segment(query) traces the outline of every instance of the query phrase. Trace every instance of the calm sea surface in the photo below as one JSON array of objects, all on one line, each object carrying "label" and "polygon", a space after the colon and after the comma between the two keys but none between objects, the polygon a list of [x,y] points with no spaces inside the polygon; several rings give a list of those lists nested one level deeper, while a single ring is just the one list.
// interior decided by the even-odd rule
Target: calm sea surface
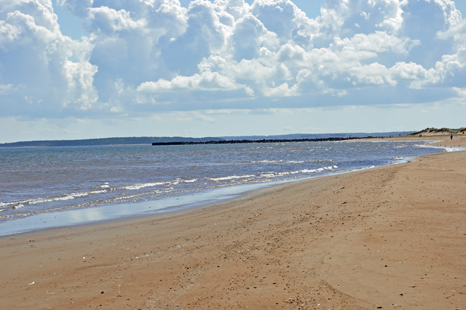
[{"label": "calm sea surface", "polygon": [[138,145],[75,147],[11,148],[0,148],[0,235],[4,235],[42,228],[85,223],[99,220],[161,212],[167,212],[218,199],[224,199],[243,191],[274,183],[321,176],[332,173],[339,173],[408,161],[412,157],[446,151],[441,148],[428,147],[420,142],[346,142],[309,142],[256,144],[162,146]]}]

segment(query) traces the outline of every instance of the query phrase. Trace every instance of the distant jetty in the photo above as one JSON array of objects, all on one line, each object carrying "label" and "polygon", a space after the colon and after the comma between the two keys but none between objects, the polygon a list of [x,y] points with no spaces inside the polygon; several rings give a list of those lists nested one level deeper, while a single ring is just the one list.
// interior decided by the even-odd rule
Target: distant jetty
[{"label": "distant jetty", "polygon": [[155,142],[151,144],[154,146],[181,145],[217,144],[232,144],[269,143],[277,143],[300,142],[312,142],[335,141],[339,141],[359,139],[377,138],[372,136],[368,136],[366,137],[337,137],[315,138],[288,139],[270,139],[248,140],[245,139],[241,140],[222,140],[200,141],[189,141],[167,142]]}]

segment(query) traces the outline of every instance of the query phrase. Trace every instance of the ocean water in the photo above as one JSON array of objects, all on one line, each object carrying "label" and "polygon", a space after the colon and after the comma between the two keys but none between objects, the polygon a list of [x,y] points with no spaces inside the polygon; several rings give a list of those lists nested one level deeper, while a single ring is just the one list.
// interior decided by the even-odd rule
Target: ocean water
[{"label": "ocean water", "polygon": [[441,148],[430,147],[420,142],[381,142],[346,141],[342,142],[305,142],[253,144],[164,146],[134,145],[78,147],[0,148],[0,236],[37,229],[86,223],[96,221],[161,212],[168,212],[200,204],[227,198],[248,190],[280,182],[284,182],[405,162],[416,156],[447,151]]}]

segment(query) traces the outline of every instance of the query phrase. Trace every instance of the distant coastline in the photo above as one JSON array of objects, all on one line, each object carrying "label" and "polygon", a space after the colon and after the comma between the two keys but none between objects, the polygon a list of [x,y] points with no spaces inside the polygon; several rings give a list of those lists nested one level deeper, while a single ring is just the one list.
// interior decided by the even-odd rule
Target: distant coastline
[{"label": "distant coastline", "polygon": [[0,147],[56,147],[79,146],[94,146],[117,145],[130,145],[145,144],[150,145],[154,143],[159,144],[194,144],[217,143],[232,143],[232,141],[246,141],[242,143],[250,141],[276,140],[299,141],[317,141],[320,139],[333,139],[337,140],[357,138],[374,137],[406,136],[414,131],[405,131],[403,132],[388,132],[366,133],[345,133],[323,134],[296,134],[282,135],[260,136],[241,136],[219,137],[204,137],[200,138],[180,137],[126,137],[104,138],[92,139],[70,140],[52,140],[30,141],[24,141],[0,144]]},{"label": "distant coastline", "polygon": [[0,144],[0,147],[54,147],[77,146],[94,146],[117,145],[125,145],[150,144],[154,142],[162,142],[185,141],[209,141],[213,139],[217,140],[220,138],[205,137],[207,138],[195,138],[173,137],[122,137],[118,138],[107,138],[93,139],[71,140],[54,140],[32,141],[26,141]]}]

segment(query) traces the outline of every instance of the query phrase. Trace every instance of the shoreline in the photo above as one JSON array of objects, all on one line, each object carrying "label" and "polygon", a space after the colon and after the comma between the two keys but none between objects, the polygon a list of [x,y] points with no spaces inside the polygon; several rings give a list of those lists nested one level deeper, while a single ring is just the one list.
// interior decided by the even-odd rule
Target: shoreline
[{"label": "shoreline", "polygon": [[[189,209],[216,204],[222,201],[228,201],[241,196],[248,192],[264,188],[279,186],[282,184],[298,182],[324,177],[328,175],[334,175],[350,173],[361,169],[355,169],[320,175],[316,175],[294,179],[244,184],[216,188],[196,193],[189,193],[185,195],[169,197],[155,200],[136,203],[127,203],[111,205],[96,206],[81,208],[66,208],[59,210],[33,212],[30,214],[20,214],[16,216],[12,215],[12,219],[0,223],[0,237],[63,227],[73,227],[85,225],[96,225],[102,223],[148,216],[155,216],[167,213],[174,213]],[[361,141],[390,142],[398,142],[406,140],[411,142],[416,141],[425,142],[431,139],[420,139],[416,137],[413,139],[403,139],[403,137],[371,137],[369,138],[353,138],[355,139],[344,138],[344,141],[356,142]],[[412,157],[406,157],[406,160],[401,160],[395,164],[411,161]],[[444,146],[438,146],[441,148],[447,148]],[[367,168],[361,168],[362,171]],[[381,166],[391,165],[385,164]]]},{"label": "shoreline", "polygon": [[[183,212],[188,210],[220,204],[224,202],[231,201],[249,193],[270,187],[279,186],[283,181],[276,182],[236,185],[232,187],[219,188],[200,193],[189,194],[184,196],[177,196],[165,198],[155,201],[148,201],[136,203],[137,208],[131,203],[115,204],[118,210],[105,211],[108,207],[112,208],[112,205],[70,209],[32,214],[24,217],[0,223],[5,225],[0,225],[0,238],[30,233],[45,231],[52,229],[64,229],[91,225],[98,225],[102,224],[156,216],[156,217],[167,214]],[[48,218],[51,223],[40,228],[31,228],[33,225],[38,226],[37,222],[45,222],[44,218],[36,219],[42,217]],[[150,211],[152,205],[157,202],[162,202],[163,207]],[[191,200],[193,195],[197,196],[197,201],[186,203],[181,203],[180,200]],[[227,193],[236,186],[239,189],[231,193]],[[75,222],[71,221],[73,217],[80,218]],[[246,190],[241,190],[240,187],[251,187]],[[222,194],[214,194],[222,191],[226,192]],[[3,228],[6,226],[12,226],[12,228]],[[61,220],[60,224],[53,223]],[[130,206],[132,210],[127,210]],[[17,229],[13,233],[12,229]],[[295,180],[299,182],[303,180]]]},{"label": "shoreline", "polygon": [[[79,226],[58,228],[0,237],[0,261],[3,281],[0,285],[0,309],[55,309],[67,307],[101,309],[125,308],[157,309],[161,308],[198,309],[210,308],[225,309],[282,309],[286,307],[294,309],[374,309],[378,307],[406,309],[463,309],[466,304],[465,271],[464,267],[466,227],[462,220],[466,213],[466,182],[466,151],[422,156],[409,163],[382,167],[284,184],[252,191],[243,196],[208,206],[202,206],[174,213]],[[450,147],[466,147],[466,138],[455,137],[453,141],[442,141],[438,145]]]}]

